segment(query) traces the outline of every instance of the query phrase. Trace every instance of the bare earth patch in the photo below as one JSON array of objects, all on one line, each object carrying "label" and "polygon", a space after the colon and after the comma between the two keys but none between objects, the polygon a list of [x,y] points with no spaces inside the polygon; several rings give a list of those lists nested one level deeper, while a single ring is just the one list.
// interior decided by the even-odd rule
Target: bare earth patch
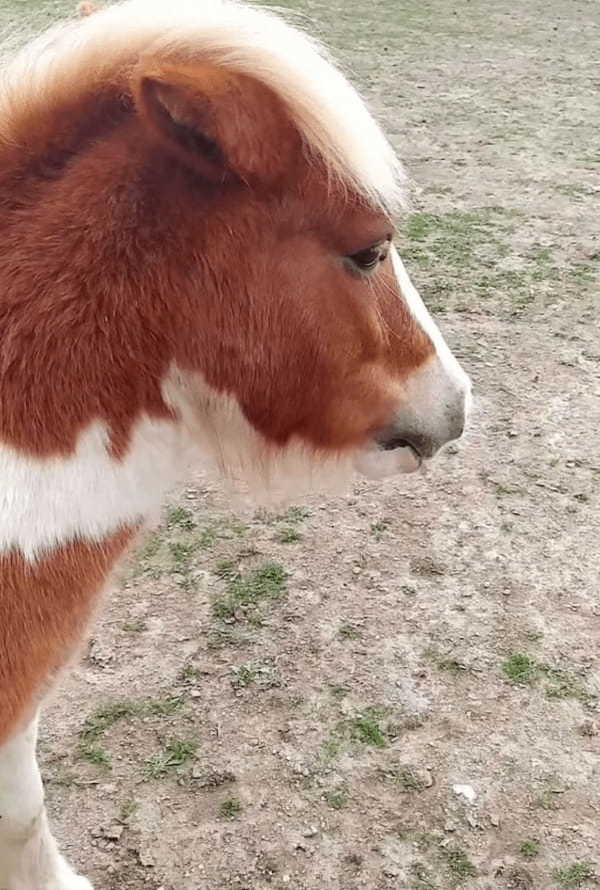
[{"label": "bare earth patch", "polygon": [[[213,483],[197,478],[173,497],[160,529],[132,556],[108,600],[85,657],[48,707],[40,750],[53,823],[66,851],[102,890],[324,890],[449,890],[592,888],[600,883],[599,706],[600,379],[598,202],[600,195],[598,119],[600,8],[596,1],[382,0],[326,3],[308,0],[298,6],[339,52],[388,128],[416,183],[412,213],[402,222],[400,240],[410,270],[475,384],[476,405],[470,434],[424,475],[381,487],[358,485],[350,496],[326,503],[314,499],[282,514],[231,514],[227,496]],[[27,13],[46,21],[56,8],[28,3]],[[3,1],[0,10],[7,22],[26,7]]]}]

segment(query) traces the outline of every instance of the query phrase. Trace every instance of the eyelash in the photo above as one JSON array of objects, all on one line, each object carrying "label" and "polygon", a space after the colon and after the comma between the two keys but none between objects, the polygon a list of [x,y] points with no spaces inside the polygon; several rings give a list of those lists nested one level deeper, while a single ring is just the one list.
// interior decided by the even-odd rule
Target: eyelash
[{"label": "eyelash", "polygon": [[385,241],[371,246],[348,256],[349,259],[360,272],[371,272],[376,268],[378,264],[384,261],[388,254],[389,248],[389,242]]}]

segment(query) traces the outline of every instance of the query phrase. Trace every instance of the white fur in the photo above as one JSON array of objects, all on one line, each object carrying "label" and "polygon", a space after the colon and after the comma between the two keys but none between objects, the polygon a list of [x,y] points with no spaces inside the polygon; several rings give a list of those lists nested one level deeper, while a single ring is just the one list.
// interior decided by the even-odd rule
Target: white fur
[{"label": "white fur", "polygon": [[114,83],[115,72],[128,71],[140,59],[157,60],[209,61],[260,80],[282,98],[309,147],[326,160],[331,172],[378,204],[382,203],[393,210],[404,201],[404,176],[400,162],[353,87],[331,62],[324,48],[278,15],[234,0],[127,0],[80,20],[52,29],[14,58],[4,73],[0,90],[0,134],[8,141],[19,143],[20,116],[24,107],[30,121],[35,110],[41,116],[81,83],[81,89],[107,79]]},{"label": "white fur", "polygon": [[107,451],[108,435],[104,426],[97,422],[89,426],[80,437],[75,452],[68,457],[37,458],[25,455],[6,445],[0,444],[0,552],[17,547],[29,561],[63,541],[79,537],[98,541],[124,525],[136,523],[159,508],[165,492],[176,481],[176,469],[181,467],[185,454],[184,440],[178,426],[172,422],[143,418],[135,429],[130,449],[122,461],[115,460]]},{"label": "white fur", "polygon": [[401,384],[399,394],[399,422],[415,432],[427,435],[439,447],[459,435],[466,422],[471,402],[471,382],[444,340],[412,282],[396,250],[392,248],[391,254],[393,266],[401,294],[418,323],[432,341],[435,351],[432,358],[406,378]]},{"label": "white fur", "polygon": [[371,480],[381,480],[395,475],[415,472],[421,465],[421,461],[411,448],[398,448],[388,451],[382,450],[374,446],[358,453],[355,460],[356,470],[362,475]]},{"label": "white fur", "polygon": [[199,450],[205,461],[225,479],[233,482],[237,495],[248,490],[254,501],[270,502],[287,500],[291,497],[312,491],[328,492],[337,490],[353,476],[353,456],[322,453],[298,440],[291,441],[285,448],[270,445],[245,417],[235,397],[218,393],[207,385],[200,373],[181,372],[174,366],[163,385],[163,398],[177,413],[189,438]]},{"label": "white fur", "polygon": [[93,890],[86,879],[75,874],[58,852],[56,844],[50,833],[45,812],[43,788],[36,760],[37,718],[25,729],[14,736],[0,748],[0,887],[4,890]]},{"label": "white fur", "polygon": [[471,385],[469,379],[446,343],[439,329],[433,320],[423,301],[413,283],[396,249],[392,247],[391,255],[394,270],[401,293],[416,320],[432,341],[436,351],[436,358],[444,374],[457,391],[464,391],[470,393]]}]

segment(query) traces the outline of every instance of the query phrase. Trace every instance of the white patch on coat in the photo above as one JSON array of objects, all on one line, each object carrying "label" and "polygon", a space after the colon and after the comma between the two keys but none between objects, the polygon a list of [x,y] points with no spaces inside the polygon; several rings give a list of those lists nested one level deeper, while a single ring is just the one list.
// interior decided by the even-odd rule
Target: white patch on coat
[{"label": "white patch on coat", "polygon": [[163,385],[163,399],[178,414],[189,438],[200,451],[207,467],[232,484],[236,496],[248,495],[255,501],[272,504],[288,502],[290,498],[314,492],[339,492],[353,478],[355,454],[340,454],[321,451],[298,439],[292,439],[284,448],[268,442],[245,417],[235,396],[219,393],[207,384],[200,373],[182,371],[174,367]]},{"label": "white patch on coat", "polygon": [[95,422],[82,432],[74,453],[67,457],[38,458],[26,455],[5,444],[0,444],[0,552],[16,548],[30,561],[64,542],[77,538],[100,541],[124,526],[137,523],[158,510],[166,492],[177,480],[177,470],[185,469],[185,448],[181,431],[174,422],[153,420],[146,417],[140,421],[134,431],[128,452],[122,460],[115,459],[108,451],[109,435],[103,423]]}]

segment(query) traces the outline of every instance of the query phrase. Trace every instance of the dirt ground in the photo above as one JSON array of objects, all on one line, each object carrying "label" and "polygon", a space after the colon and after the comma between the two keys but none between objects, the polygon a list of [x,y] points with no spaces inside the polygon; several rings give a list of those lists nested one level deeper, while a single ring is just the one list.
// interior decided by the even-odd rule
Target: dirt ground
[{"label": "dirt ground", "polygon": [[[47,710],[40,751],[53,823],[66,852],[101,890],[345,890],[403,888],[410,890],[549,890],[600,885],[600,603],[599,590],[600,491],[599,178],[600,4],[595,0],[307,0],[296,5],[338,52],[388,129],[414,180],[414,204],[398,238],[407,264],[452,346],[475,381],[476,404],[469,435],[423,475],[380,486],[360,484],[347,497],[326,502],[314,499],[281,514],[231,512],[227,494],[213,481],[194,479],[167,504],[164,523],[126,566],[97,626],[88,651]],[[2,16],[51,16],[54,7],[2,1]]]}]

